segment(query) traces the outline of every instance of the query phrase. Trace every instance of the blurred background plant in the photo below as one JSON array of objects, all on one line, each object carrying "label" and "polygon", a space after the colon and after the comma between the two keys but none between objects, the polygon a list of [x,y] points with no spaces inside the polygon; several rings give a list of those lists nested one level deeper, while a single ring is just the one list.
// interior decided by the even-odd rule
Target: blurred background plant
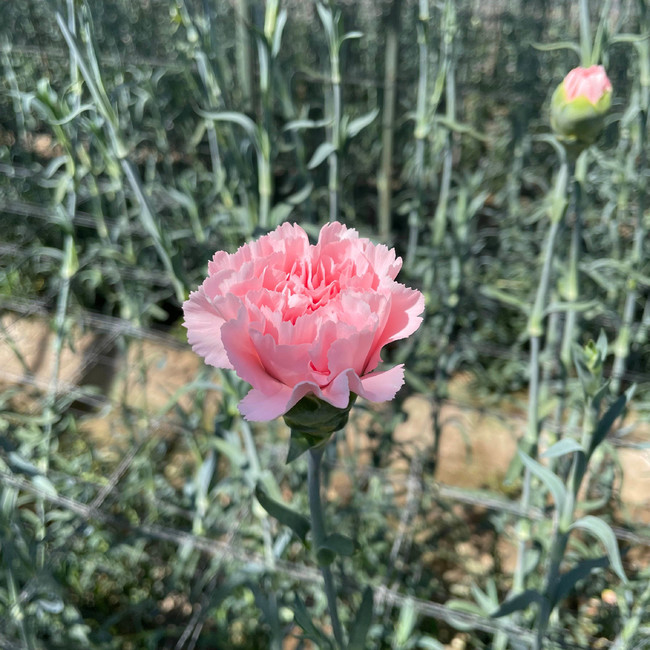
[{"label": "blurred background plant", "polygon": [[[306,512],[306,466],[285,467],[287,432],[279,425],[252,431],[235,410],[246,387],[189,359],[180,320],[182,299],[198,284],[215,249],[230,249],[288,219],[313,229],[334,218],[394,247],[405,260],[403,278],[425,292],[428,313],[418,336],[388,353],[407,366],[407,386],[396,401],[379,409],[359,405],[325,466],[332,527],[354,538],[358,551],[335,567],[343,576],[341,616],[346,627],[360,605],[361,584],[374,587],[375,612],[368,648],[532,647],[533,612],[506,619],[490,618],[512,588],[515,529],[529,542],[521,571],[529,587],[544,591],[544,558],[552,538],[543,500],[521,509],[519,481],[503,484],[501,473],[466,490],[440,482],[447,445],[475,451],[478,432],[459,422],[461,412],[491,413],[510,422],[514,438],[525,432],[531,313],[552,211],[565,210],[557,153],[549,141],[548,106],[553,89],[584,57],[598,54],[614,86],[612,111],[578,178],[581,222],[571,266],[571,220],[559,224],[540,339],[539,440],[542,449],[571,437],[581,418],[585,392],[569,350],[603,334],[610,343],[602,371],[610,381],[605,406],[636,383],[633,410],[595,450],[576,507],[609,523],[622,546],[627,584],[620,582],[589,538],[573,537],[566,558],[582,569],[561,608],[550,618],[548,647],[648,648],[648,512],[629,514],[622,494],[624,452],[647,461],[649,396],[648,140],[650,13],[646,0],[572,2],[387,0],[354,2],[149,0],[141,1],[26,0],[2,6],[0,161],[2,391],[0,395],[0,646],[34,648],[293,648],[309,631],[295,592],[311,615],[324,617],[326,605],[317,574],[299,542],[260,507],[253,493],[260,480],[272,496]],[[421,395],[427,420],[414,419],[410,397]],[[547,462],[567,478],[571,465],[559,455]]]}]

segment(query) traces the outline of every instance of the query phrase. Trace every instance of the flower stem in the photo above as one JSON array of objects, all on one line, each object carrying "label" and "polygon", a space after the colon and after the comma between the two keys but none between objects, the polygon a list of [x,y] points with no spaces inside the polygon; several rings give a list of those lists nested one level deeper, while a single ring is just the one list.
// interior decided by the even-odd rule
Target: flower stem
[{"label": "flower stem", "polygon": [[[313,542],[316,550],[323,545],[326,538],[325,528],[320,491],[321,484],[320,477],[320,470],[324,447],[310,449],[308,453],[308,492],[312,529]],[[332,574],[329,566],[321,565],[320,568],[324,581],[325,590],[334,636],[339,647],[344,648],[343,633],[338,614],[335,589]]]},{"label": "flower stem", "polygon": [[[523,452],[534,458],[536,457],[539,434],[540,348],[544,315],[550,281],[553,259],[555,255],[555,245],[564,213],[568,167],[566,160],[562,160],[554,192],[555,198],[551,212],[551,223],[545,246],[541,275],[527,328],[530,339],[529,388],[527,427],[521,442]],[[519,523],[517,531],[518,544],[517,549],[517,561],[513,578],[512,596],[524,591],[525,581],[525,554],[530,536],[529,523],[523,519]],[[525,467],[524,472],[521,501],[522,510],[526,511],[530,508],[533,495],[530,470]]]}]

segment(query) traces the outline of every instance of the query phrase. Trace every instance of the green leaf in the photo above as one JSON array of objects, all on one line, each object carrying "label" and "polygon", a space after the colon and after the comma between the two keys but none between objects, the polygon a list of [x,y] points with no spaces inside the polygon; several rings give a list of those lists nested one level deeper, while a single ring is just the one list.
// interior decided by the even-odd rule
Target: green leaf
[{"label": "green leaf", "polygon": [[621,558],[616,537],[611,527],[600,518],[591,515],[587,515],[572,523],[569,530],[580,529],[589,532],[600,540],[604,546],[608,556],[611,567],[623,582],[627,584],[627,578],[623,569]]},{"label": "green leaf", "polygon": [[364,591],[363,598],[350,633],[350,639],[348,645],[348,650],[364,650],[369,629],[372,622],[373,608],[373,591],[371,587],[367,586]]},{"label": "green leaf", "polygon": [[332,142],[326,142],[319,145],[306,167],[311,170],[317,167],[330,155],[336,151],[336,148]]},{"label": "green leaf", "polygon": [[497,618],[511,614],[517,611],[522,611],[526,609],[532,604],[541,604],[543,600],[543,596],[537,590],[529,589],[510,598],[500,605],[498,609],[491,613],[491,618]]},{"label": "green leaf", "polygon": [[294,615],[296,623],[302,628],[305,633],[306,637],[316,643],[318,648],[332,648],[332,642],[313,622],[307,610],[305,605],[300,597],[296,594],[294,601]]},{"label": "green leaf", "polygon": [[403,648],[408,640],[412,638],[414,628],[417,621],[417,613],[412,598],[407,598],[401,606],[399,618],[395,631],[393,647]]},{"label": "green leaf", "polygon": [[68,280],[73,277],[78,270],[79,266],[75,243],[72,236],[67,235],[65,241],[64,259],[61,268],[61,277],[66,280]]},{"label": "green leaf", "polygon": [[487,297],[494,299],[519,310],[523,313],[527,315],[530,313],[530,306],[523,301],[517,298],[510,293],[499,289],[488,286],[480,286],[480,292]]},{"label": "green leaf", "polygon": [[621,414],[634,393],[635,386],[633,386],[622,395],[612,404],[599,421],[591,438],[588,454],[589,458],[598,446],[606,437],[615,421]]},{"label": "green leaf", "polygon": [[562,575],[557,584],[554,594],[554,599],[556,603],[562,600],[568,594],[578,581],[586,577],[595,569],[608,567],[609,563],[607,556],[597,558],[593,558],[582,560],[573,568]]},{"label": "green leaf", "polygon": [[339,533],[333,533],[327,536],[319,548],[318,553],[321,549],[325,549],[337,555],[342,555],[346,557],[353,555],[356,548],[355,543],[348,537]]},{"label": "green leaf", "polygon": [[308,128],[322,128],[330,126],[332,123],[331,119],[316,120],[302,119],[297,119],[289,122],[283,127],[283,131],[298,130]]},{"label": "green leaf", "polygon": [[228,122],[236,124],[242,127],[247,133],[253,142],[259,145],[259,139],[256,124],[246,115],[242,113],[231,111],[207,111],[200,109],[196,109],[201,116],[207,119],[214,121]]},{"label": "green leaf", "polygon": [[489,139],[485,135],[475,130],[472,126],[464,124],[444,116],[436,116],[434,119],[436,123],[439,123],[451,131],[461,134],[465,134],[477,140],[486,142]]},{"label": "green leaf", "polygon": [[355,137],[358,133],[373,122],[379,113],[379,109],[375,108],[366,114],[352,120],[347,127],[346,134],[349,138]]},{"label": "green leaf", "polygon": [[559,477],[536,461],[527,455],[518,450],[519,456],[528,469],[538,478],[540,479],[551,493],[555,503],[556,510],[562,511],[566,500],[566,489]]},{"label": "green leaf", "polygon": [[304,186],[286,198],[285,201],[291,205],[294,206],[298,205],[304,202],[310,195],[313,189],[313,183],[309,182]]},{"label": "green leaf", "polygon": [[[450,599],[445,604],[447,608],[455,612],[468,614],[474,617],[483,617],[484,613],[476,603],[458,599]],[[452,615],[450,617],[449,623],[455,628],[461,631],[468,631],[474,629],[474,622],[461,617],[457,618]]]},{"label": "green leaf", "polygon": [[532,46],[536,49],[542,51],[550,51],[562,49],[567,49],[572,50],[580,56],[581,54],[580,47],[576,44],[572,42],[564,41],[566,42],[549,43],[551,44],[533,43]]},{"label": "green leaf", "polygon": [[301,432],[291,428],[291,434],[288,453],[286,463],[290,463],[318,444],[322,443],[323,439],[316,439]]},{"label": "green leaf", "polygon": [[222,438],[214,437],[209,440],[209,445],[215,448],[220,453],[224,455],[230,462],[234,468],[239,468],[244,467],[247,462],[247,456],[242,452],[241,448]]},{"label": "green leaf", "polygon": [[420,637],[417,641],[417,646],[414,646],[423,650],[445,650],[446,646],[441,643],[435,639],[430,637]]},{"label": "green leaf", "polygon": [[273,58],[276,58],[280,50],[281,42],[283,31],[287,21],[287,11],[284,7],[279,13],[277,19],[276,24],[273,35],[273,41],[271,49],[271,54]]},{"label": "green leaf", "polygon": [[581,445],[573,438],[564,438],[553,445],[542,454],[541,455],[542,458],[554,458],[574,452],[584,452]]},{"label": "green leaf", "polygon": [[621,34],[613,35],[610,38],[610,44],[617,43],[641,43],[647,39],[647,35],[639,34],[634,34],[625,33]]},{"label": "green leaf", "polygon": [[280,202],[273,206],[270,212],[269,217],[270,222],[275,225],[279,224],[285,221],[289,216],[293,210],[295,206],[285,202]]},{"label": "green leaf", "polygon": [[341,38],[341,42],[345,41],[345,40],[362,38],[364,36],[363,32],[359,31],[351,31],[344,34],[345,35]]},{"label": "green leaf", "polygon": [[17,453],[18,452],[10,451],[7,457],[10,465],[16,470],[30,476],[35,476],[41,473],[39,469],[32,463]]},{"label": "green leaf", "polygon": [[281,523],[293,530],[303,543],[306,543],[306,536],[311,526],[310,522],[307,518],[284,505],[272,499],[268,494],[262,485],[258,483],[255,489],[255,494],[260,504],[267,512]]},{"label": "green leaf", "polygon": [[53,497],[57,497],[57,491],[51,481],[46,476],[42,475],[38,475],[33,477],[32,482],[35,488],[47,495]]},{"label": "green leaf", "polygon": [[548,315],[555,312],[566,312],[570,311],[583,312],[593,309],[599,306],[600,304],[598,300],[584,300],[586,301],[564,302],[559,301],[550,303],[543,311],[543,315]]},{"label": "green leaf", "polygon": [[326,7],[319,2],[317,2],[316,6],[319,16],[327,34],[331,37],[334,35],[334,23],[332,13],[330,7]]}]

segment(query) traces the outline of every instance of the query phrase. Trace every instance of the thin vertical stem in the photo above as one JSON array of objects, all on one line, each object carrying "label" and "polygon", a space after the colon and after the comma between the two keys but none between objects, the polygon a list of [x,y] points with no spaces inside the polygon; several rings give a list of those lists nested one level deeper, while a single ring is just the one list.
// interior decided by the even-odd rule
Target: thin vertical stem
[{"label": "thin vertical stem", "polygon": [[379,196],[379,228],[380,238],[385,241],[389,239],[391,230],[392,166],[394,135],[396,80],[397,74],[401,0],[393,0],[388,18],[386,37],[384,99],[382,115],[382,155],[378,182]]},{"label": "thin vertical stem", "polygon": [[[240,423],[243,441],[251,472],[248,475],[252,489],[254,488],[261,475],[261,467],[257,450],[250,427],[247,421],[242,419]],[[262,520],[262,531],[264,544],[265,558],[271,567],[275,565],[275,557],[273,551],[273,542],[268,517],[264,516]]]},{"label": "thin vertical stem", "polygon": [[[55,335],[53,347],[53,363],[45,403],[46,422],[44,427],[42,448],[41,469],[46,476],[49,470],[54,417],[54,410],[57,394],[64,335],[65,320],[67,312],[71,278],[76,271],[76,252],[74,238],[72,232],[72,221],[76,210],[77,200],[75,185],[75,166],[72,154],[76,141],[75,135],[69,139],[66,147],[66,135],[62,129],[58,131],[60,142],[65,148],[67,152],[66,168],[69,176],[69,187],[66,198],[65,214],[67,218],[67,231],[64,238],[63,259],[60,275],[61,286],[58,297],[55,319]],[[72,111],[76,111],[80,103],[79,71],[75,58],[70,52],[69,68],[73,98]],[[41,499],[37,508],[41,525],[40,538],[37,553],[37,566],[42,569],[45,564],[45,504]],[[67,5],[68,16],[67,21],[70,32],[76,35],[76,25],[74,4],[73,0],[68,0]]]},{"label": "thin vertical stem", "polygon": [[[453,45],[456,29],[456,18],[454,2],[447,0],[444,7],[442,55],[444,70],[446,119],[452,124],[456,119],[455,69]],[[448,130],[444,147],[442,176],[437,208],[433,220],[433,243],[435,249],[443,242],[447,220],[447,208],[451,186],[453,155],[453,132]]]},{"label": "thin vertical stem", "polygon": [[[551,614],[557,603],[557,591],[561,564],[564,558],[570,535],[575,512],[575,505],[587,468],[587,463],[580,460],[579,454],[575,452],[573,459],[567,483],[569,489],[562,509],[555,512],[555,522],[554,533],[551,545],[542,601],[539,608],[536,626],[536,635],[535,650],[542,650],[543,644]],[[586,449],[589,445],[589,439],[595,428],[598,417],[597,409],[588,397],[583,418],[581,446]]]},{"label": "thin vertical stem", "polygon": [[[633,277],[629,277],[627,283],[627,289],[621,326],[614,348],[615,357],[612,372],[612,394],[618,394],[622,376],[625,370],[626,362],[629,355],[638,290],[637,282]],[[640,95],[641,109],[638,114],[637,120],[638,136],[638,148],[633,148],[628,155],[629,162],[638,170],[645,171],[647,162],[646,139],[647,117],[650,106],[650,64],[648,60],[650,52],[650,48],[646,41],[641,46],[640,67],[641,91]],[[638,270],[644,258],[644,244],[646,233],[644,222],[647,189],[645,184],[640,184],[638,191],[635,232],[632,253],[630,261],[632,270]]]},{"label": "thin vertical stem", "polygon": [[[542,326],[543,314],[547,297],[556,240],[564,211],[561,200],[565,192],[568,169],[567,162],[563,159],[556,183],[554,208],[551,217],[551,223],[545,247],[542,270],[532,311],[528,325],[528,332],[530,337],[529,384],[529,393],[526,431],[523,438],[523,452],[536,456],[539,433],[539,404],[540,354],[540,342],[543,331]],[[525,553],[529,537],[529,522],[521,518],[517,530],[518,545],[516,566],[513,578],[513,594],[521,593],[524,588]],[[527,511],[531,504],[531,477],[530,472],[527,467],[524,471],[524,476],[520,503],[523,511]]]},{"label": "thin vertical stem", "polygon": [[340,145],[340,130],[342,110],[341,101],[341,84],[338,53],[333,51],[331,54],[332,95],[333,111],[332,134],[332,141],[334,148],[328,159],[329,169],[329,182],[328,186],[329,190],[330,206],[329,221],[332,222],[338,220],[339,206],[339,165],[338,152]]},{"label": "thin vertical stem", "polygon": [[236,42],[236,62],[243,103],[245,107],[252,108],[252,61],[249,28],[250,16],[249,0],[237,0],[236,19],[236,31],[237,35]]},{"label": "thin vertical stem", "polygon": [[588,0],[580,0],[580,39],[581,61],[582,66],[587,67],[591,65],[592,48],[589,7]]},{"label": "thin vertical stem", "polygon": [[[320,471],[324,447],[310,449],[308,453],[308,494],[314,545],[317,550],[325,541],[326,537],[320,490],[321,486]],[[325,590],[334,636],[340,648],[344,648],[344,637],[338,613],[333,577],[329,566],[320,564],[320,568],[324,581]]]},{"label": "thin vertical stem", "polygon": [[577,312],[574,306],[579,297],[579,264],[582,235],[582,185],[584,181],[586,160],[584,151],[580,156],[574,169],[573,180],[573,210],[574,222],[572,232],[570,248],[569,270],[566,300],[572,307],[567,311],[561,353],[561,359],[567,373],[571,363],[571,351],[577,319]]},{"label": "thin vertical stem", "polygon": [[2,54],[2,59],[5,79],[11,91],[10,96],[11,96],[16,123],[19,142],[25,142],[26,135],[25,116],[23,105],[20,99],[20,92],[17,79],[13,67],[10,56],[12,47],[8,39],[5,38],[0,46]]},{"label": "thin vertical stem", "polygon": [[417,196],[417,200],[409,215],[409,237],[406,258],[406,265],[409,266],[414,262],[417,245],[419,227],[424,200],[424,150],[425,138],[427,133],[426,108],[428,73],[428,41],[427,34],[429,18],[429,9],[428,0],[420,0],[417,33],[419,53],[419,69],[415,131],[414,135],[416,140],[415,157],[415,169]]}]

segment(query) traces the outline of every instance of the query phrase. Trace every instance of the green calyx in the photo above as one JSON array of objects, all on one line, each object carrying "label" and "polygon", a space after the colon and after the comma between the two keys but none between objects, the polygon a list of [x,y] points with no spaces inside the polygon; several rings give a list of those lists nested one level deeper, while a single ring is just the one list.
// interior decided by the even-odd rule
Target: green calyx
[{"label": "green calyx", "polygon": [[290,462],[309,449],[325,445],[329,440],[332,434],[344,427],[348,421],[349,413],[358,395],[351,393],[348,405],[344,408],[338,408],[318,398],[312,394],[305,396],[283,416],[285,422],[291,430],[291,440],[287,462]]},{"label": "green calyx", "polygon": [[581,95],[572,100],[568,100],[563,82],[558,85],[553,94],[551,102],[550,118],[551,126],[557,137],[565,143],[587,146],[593,143],[603,129],[605,117],[611,106],[611,90],[605,91],[595,104],[591,103],[585,96]]}]

